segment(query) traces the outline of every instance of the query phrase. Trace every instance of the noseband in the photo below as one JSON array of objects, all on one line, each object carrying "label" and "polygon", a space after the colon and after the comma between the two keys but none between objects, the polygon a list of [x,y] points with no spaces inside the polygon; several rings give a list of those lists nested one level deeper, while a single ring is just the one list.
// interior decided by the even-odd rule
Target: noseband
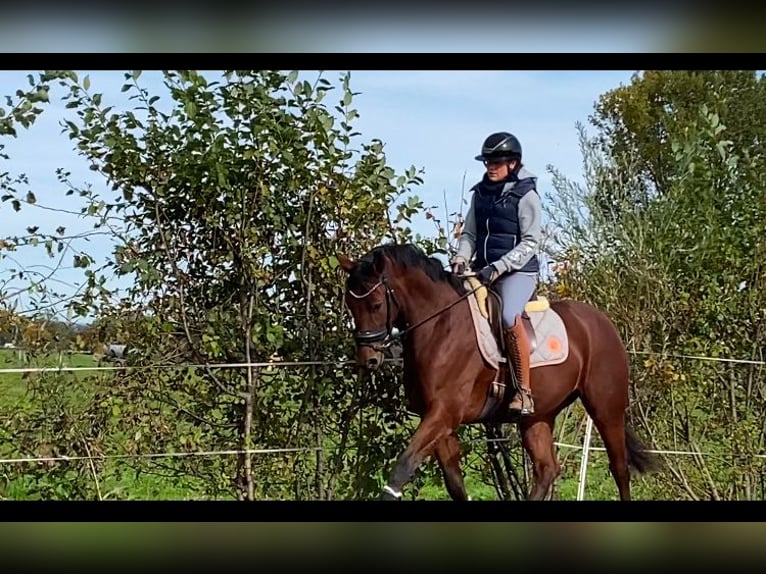
[{"label": "noseband", "polygon": [[399,309],[402,309],[396,298],[393,290],[389,284],[385,273],[378,282],[374,285],[364,294],[358,295],[349,289],[348,292],[351,296],[359,300],[364,299],[370,295],[381,286],[385,287],[386,303],[386,322],[385,326],[374,330],[354,330],[354,337],[358,346],[368,346],[378,351],[382,351],[390,345],[392,341],[391,305],[392,301]]}]

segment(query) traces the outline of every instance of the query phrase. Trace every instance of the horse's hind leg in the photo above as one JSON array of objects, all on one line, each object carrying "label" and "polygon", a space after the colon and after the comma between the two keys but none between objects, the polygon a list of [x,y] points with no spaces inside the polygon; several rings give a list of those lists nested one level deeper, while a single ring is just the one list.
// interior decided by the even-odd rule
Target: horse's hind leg
[{"label": "horse's hind leg", "polygon": [[596,418],[592,419],[602,438],[609,458],[609,467],[618,489],[621,500],[627,501],[631,500],[630,489],[630,476],[628,464],[625,430],[625,416],[623,412],[619,416],[615,416],[606,421]]},{"label": "horse's hind leg", "polygon": [[561,469],[553,447],[553,418],[537,418],[530,420],[521,419],[521,431],[523,444],[531,458],[533,464],[534,486],[529,496],[529,500],[543,500],[548,493],[551,486],[560,473]]},{"label": "horse's hind leg", "polygon": [[469,500],[464,484],[463,476],[460,467],[460,444],[455,432],[454,432],[435,443],[435,456],[440,466],[444,479],[446,489],[453,500],[460,501]]},{"label": "horse's hind leg", "polygon": [[594,401],[586,394],[581,398],[586,410],[593,421],[604,443],[609,460],[609,467],[618,489],[621,500],[626,501],[631,500],[630,489],[630,475],[629,471],[625,429],[625,406],[627,399],[616,393],[611,395],[604,393],[608,400]]}]

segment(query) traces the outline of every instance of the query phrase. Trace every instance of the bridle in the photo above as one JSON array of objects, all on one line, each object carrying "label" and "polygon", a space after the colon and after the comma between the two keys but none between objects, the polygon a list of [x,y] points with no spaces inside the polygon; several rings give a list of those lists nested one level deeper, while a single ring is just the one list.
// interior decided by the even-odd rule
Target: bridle
[{"label": "bridle", "polygon": [[[354,330],[354,337],[358,346],[367,346],[372,348],[377,351],[382,351],[392,344],[396,337],[392,333],[391,301],[396,304],[397,308],[401,310],[401,306],[395,296],[394,291],[389,284],[386,275],[382,274],[380,280],[376,283],[364,294],[358,295],[349,288],[348,292],[351,296],[359,300],[365,299],[381,286],[385,287],[386,305],[386,323],[384,327],[374,330]],[[379,346],[378,343],[384,343]]]},{"label": "bridle", "polygon": [[364,294],[359,295],[348,289],[348,293],[356,299],[361,300],[366,298],[381,286],[385,287],[386,301],[386,325],[380,329],[370,330],[354,330],[354,337],[358,346],[367,346],[377,351],[383,351],[408,332],[437,316],[455,305],[485,285],[480,285],[470,290],[454,301],[425,318],[395,334],[392,333],[391,314],[391,301],[395,304],[400,311],[402,308],[395,296],[394,291],[389,284],[386,275],[382,274],[380,279]]}]

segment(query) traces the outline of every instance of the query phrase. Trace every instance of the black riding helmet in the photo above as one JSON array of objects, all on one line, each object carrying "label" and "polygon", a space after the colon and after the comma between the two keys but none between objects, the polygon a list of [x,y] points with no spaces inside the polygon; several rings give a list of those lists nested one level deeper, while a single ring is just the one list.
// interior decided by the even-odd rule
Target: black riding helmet
[{"label": "black riding helmet", "polygon": [[508,159],[509,161],[515,159],[521,160],[522,156],[522,148],[518,139],[510,133],[506,132],[498,132],[492,134],[486,138],[482,146],[481,154],[474,158],[479,161],[485,161],[493,159]]}]

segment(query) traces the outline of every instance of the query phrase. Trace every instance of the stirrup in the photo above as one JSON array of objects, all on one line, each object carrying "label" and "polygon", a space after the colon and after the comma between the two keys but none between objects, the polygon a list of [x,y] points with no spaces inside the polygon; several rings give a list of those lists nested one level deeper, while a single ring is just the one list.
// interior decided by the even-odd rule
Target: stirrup
[{"label": "stirrup", "polygon": [[[523,389],[519,389],[509,405],[509,410],[514,413],[517,413],[523,416],[534,414],[534,402],[532,394]],[[521,406],[517,407],[513,405],[517,402],[521,402]],[[525,403],[531,406],[531,410],[525,407]],[[529,400],[525,400],[525,395],[526,397]]]}]

